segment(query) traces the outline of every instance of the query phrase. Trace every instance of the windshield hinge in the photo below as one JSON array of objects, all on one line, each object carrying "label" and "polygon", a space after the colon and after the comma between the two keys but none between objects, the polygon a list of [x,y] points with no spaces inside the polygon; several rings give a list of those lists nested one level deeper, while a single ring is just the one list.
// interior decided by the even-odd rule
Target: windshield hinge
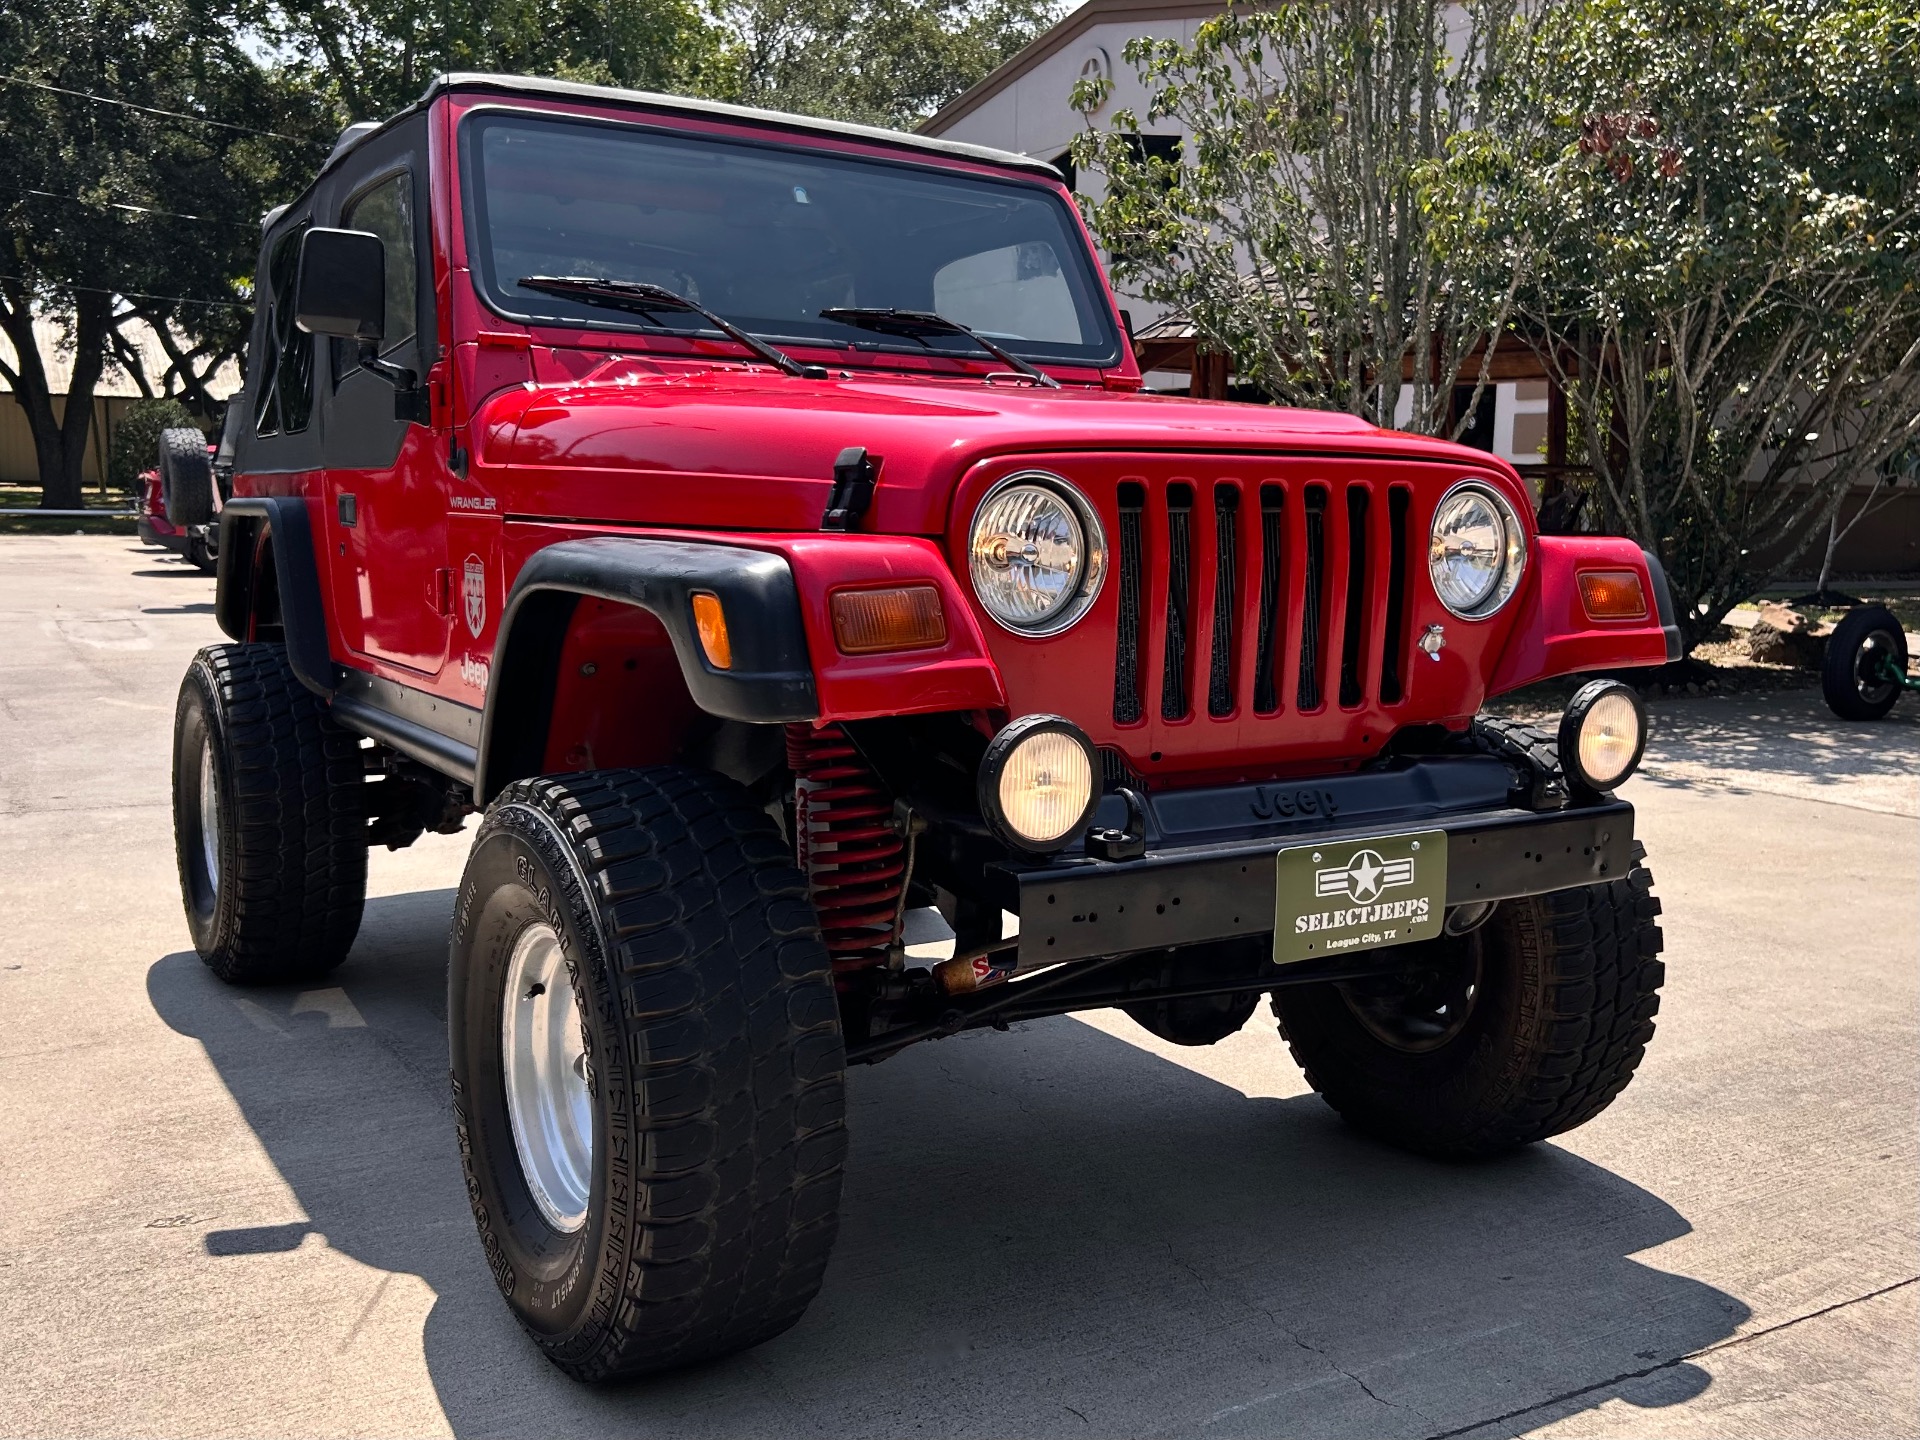
[{"label": "windshield hinge", "polygon": [[866,448],[854,446],[843,449],[836,458],[833,469],[833,487],[819,528],[824,531],[851,531],[868,509],[873,496],[879,462],[869,459]]}]

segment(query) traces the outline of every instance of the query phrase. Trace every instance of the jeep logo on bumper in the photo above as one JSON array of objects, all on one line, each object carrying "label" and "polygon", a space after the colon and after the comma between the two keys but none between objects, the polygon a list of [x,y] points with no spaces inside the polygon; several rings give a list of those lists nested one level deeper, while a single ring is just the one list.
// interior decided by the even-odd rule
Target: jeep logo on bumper
[{"label": "jeep logo on bumper", "polygon": [[1332,817],[1336,812],[1339,804],[1330,790],[1305,788],[1289,790],[1281,786],[1255,786],[1249,805],[1254,817],[1263,820],[1292,817],[1299,815]]}]

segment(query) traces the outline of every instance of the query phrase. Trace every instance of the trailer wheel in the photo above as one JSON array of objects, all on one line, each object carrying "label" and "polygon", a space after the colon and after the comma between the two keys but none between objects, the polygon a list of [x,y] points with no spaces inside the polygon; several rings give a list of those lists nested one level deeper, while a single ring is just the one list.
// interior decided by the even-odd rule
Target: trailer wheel
[{"label": "trailer wheel", "polygon": [[1829,708],[1841,719],[1860,721],[1881,719],[1891,710],[1904,687],[1887,673],[1889,667],[1904,673],[1909,659],[1904,630],[1896,615],[1882,606],[1856,607],[1841,619],[1828,641],[1822,669],[1822,689]]},{"label": "trailer wheel", "polygon": [[1653,1034],[1663,975],[1658,901],[1638,843],[1632,870],[1619,880],[1502,903],[1478,929],[1408,947],[1410,969],[1395,976],[1277,989],[1272,1000],[1284,1036],[1315,1090],[1352,1125],[1385,1141],[1424,1154],[1461,1159],[1509,1150],[1575,1128],[1601,1112],[1628,1084]]},{"label": "trailer wheel", "polygon": [[316,977],[344,960],[362,920],[367,865],[364,761],[359,739],[334,723],[319,700],[297,680],[280,645],[253,643],[208,646],[193,659],[182,684],[175,712],[173,802],[177,859],[187,920],[196,952],[221,979],[238,984],[277,983]]},{"label": "trailer wheel", "polygon": [[794,1325],[818,1289],[835,1234],[844,1149],[844,1056],[831,966],[804,883],[772,822],[743,787],[708,772],[665,767],[520,781],[501,794],[480,829],[461,885],[451,943],[449,1019],[456,1124],[469,1195],[489,1267],[515,1315],[549,1360],[582,1381],[612,1381],[745,1349]]}]

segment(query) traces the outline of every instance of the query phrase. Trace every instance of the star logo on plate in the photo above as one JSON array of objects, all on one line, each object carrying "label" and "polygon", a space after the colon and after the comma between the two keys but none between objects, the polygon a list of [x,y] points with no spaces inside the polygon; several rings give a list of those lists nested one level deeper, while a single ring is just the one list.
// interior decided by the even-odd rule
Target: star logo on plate
[{"label": "star logo on plate", "polygon": [[1357,851],[1345,865],[1316,870],[1316,895],[1320,897],[1346,896],[1359,903],[1371,903],[1385,890],[1414,883],[1414,862],[1412,858],[1389,861],[1370,848]]}]

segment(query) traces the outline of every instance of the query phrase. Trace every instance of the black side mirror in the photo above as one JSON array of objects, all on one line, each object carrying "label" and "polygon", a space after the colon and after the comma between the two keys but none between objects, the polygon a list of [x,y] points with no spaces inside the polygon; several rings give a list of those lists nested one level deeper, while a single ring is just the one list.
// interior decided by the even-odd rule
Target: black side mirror
[{"label": "black side mirror", "polygon": [[295,323],[303,331],[356,343],[358,366],[394,386],[394,419],[414,423],[428,423],[427,397],[414,371],[378,358],[378,344],[385,332],[385,252],[383,240],[369,232],[313,226],[302,237],[294,294]]},{"label": "black side mirror", "polygon": [[385,286],[385,257],[383,240],[369,232],[317,227],[309,229],[302,238],[294,296],[296,325],[305,332],[356,341],[378,342],[384,336]]}]

